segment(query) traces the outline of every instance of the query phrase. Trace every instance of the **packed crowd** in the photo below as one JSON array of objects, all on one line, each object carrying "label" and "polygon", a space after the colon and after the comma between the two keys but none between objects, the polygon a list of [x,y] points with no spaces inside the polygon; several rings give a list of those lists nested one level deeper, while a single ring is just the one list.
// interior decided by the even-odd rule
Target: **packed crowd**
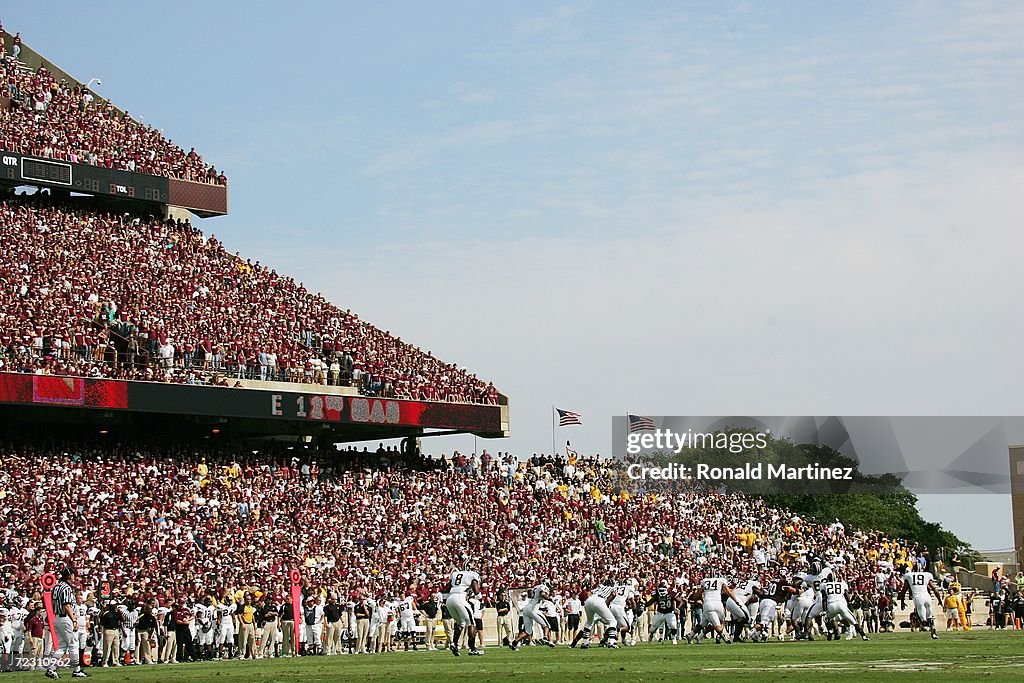
[{"label": "packed crowd", "polygon": [[[208,658],[284,656],[298,649],[305,654],[384,652],[453,637],[443,597],[453,571],[478,566],[484,582],[472,609],[481,619],[484,607],[495,607],[497,638],[514,638],[526,596],[517,590],[543,583],[551,587],[548,613],[555,642],[566,642],[579,625],[580,601],[612,574],[636,589],[634,639],[656,637],[646,599],[662,586],[684,598],[707,576],[770,581],[823,561],[841,572],[851,586],[850,605],[867,632],[894,630],[893,614],[904,571],[938,568],[926,549],[835,523],[814,523],[741,494],[724,494],[687,484],[654,482],[651,489],[636,488],[619,463],[594,457],[534,455],[524,460],[504,452],[421,456],[387,448],[318,452],[274,446],[259,451],[130,443],[85,445],[24,442],[0,445],[0,509],[8,522],[0,531],[0,590],[5,590],[5,615],[17,618],[30,652],[44,653],[47,639],[38,585],[42,574],[64,566],[76,569],[83,651],[88,647],[97,662],[119,665],[126,650],[132,662],[174,662]],[[302,570],[300,624],[295,621],[288,574],[293,567]],[[691,617],[699,619],[699,598],[689,604]],[[776,625],[780,639],[786,629],[781,617]],[[687,603],[679,608],[685,626]]]},{"label": "packed crowd", "polygon": [[890,580],[895,586],[901,566],[928,564],[927,553],[869,533],[810,523],[737,494],[691,491],[674,494],[645,492],[623,487],[616,466],[593,459],[517,459],[505,454],[425,458],[416,462],[387,449],[361,454],[364,466],[353,466],[354,458],[344,453],[319,463],[270,452],[234,454],[167,447],[158,449],[133,446],[39,447],[24,445],[4,448],[0,473],[0,508],[9,522],[0,531],[0,562],[16,585],[30,588],[50,565],[76,565],[87,582],[109,581],[143,597],[172,601],[202,591],[218,594],[239,589],[280,590],[287,568],[301,566],[309,584],[345,594],[402,595],[413,586],[435,590],[443,577],[469,557],[487,570],[483,597],[493,601],[496,590],[545,582],[570,595],[602,582],[610,565],[648,589],[667,579],[683,587],[708,574],[754,576],[768,566],[796,567],[810,551],[874,588],[880,566],[894,569]]},{"label": "packed crowd", "polygon": [[10,54],[0,46],[0,78],[5,86],[3,97],[4,106],[0,108],[0,149],[38,157],[199,182],[226,185],[226,175],[204,161],[194,148],[186,152],[150,125],[133,119],[128,113],[117,111],[111,102],[100,99],[83,84],[58,80],[45,66],[33,71],[18,61],[21,45],[20,34],[15,34]]},{"label": "packed crowd", "polygon": [[497,403],[498,390],[468,372],[367,323],[348,310],[342,310],[298,282],[258,263],[228,252],[217,238],[205,235],[188,222],[103,213],[85,204],[60,205],[44,194],[4,197],[0,210],[0,361],[2,370],[185,383],[232,383],[245,379],[356,386],[365,394],[428,400]]}]

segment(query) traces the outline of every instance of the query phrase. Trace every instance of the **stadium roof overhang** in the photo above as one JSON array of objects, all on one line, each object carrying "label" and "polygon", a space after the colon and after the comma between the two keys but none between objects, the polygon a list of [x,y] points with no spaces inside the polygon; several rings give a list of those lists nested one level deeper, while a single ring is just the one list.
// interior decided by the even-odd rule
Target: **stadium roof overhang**
[{"label": "stadium roof overhang", "polygon": [[301,391],[287,391],[172,384],[9,373],[0,373],[0,404],[7,418],[21,422],[72,425],[94,429],[155,430],[154,433],[221,434],[234,438],[289,437],[308,437],[335,442],[379,440],[429,435],[433,432],[470,433],[486,438],[508,437],[508,405],[461,404],[332,394],[318,385],[295,385]]}]

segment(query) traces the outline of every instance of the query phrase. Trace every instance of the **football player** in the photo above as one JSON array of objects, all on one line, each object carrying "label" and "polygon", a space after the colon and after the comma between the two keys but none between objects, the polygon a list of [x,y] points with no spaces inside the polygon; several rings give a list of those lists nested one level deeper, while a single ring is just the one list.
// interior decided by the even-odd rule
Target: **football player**
[{"label": "football player", "polygon": [[750,613],[750,604],[756,604],[758,597],[754,594],[755,590],[760,590],[760,584],[755,580],[748,580],[736,586],[733,590],[734,598],[729,598],[726,602],[726,606],[732,617],[732,637],[741,642],[745,641],[744,631],[752,620]]},{"label": "football player", "polygon": [[636,579],[629,579],[616,587],[611,606],[611,611],[616,620],[616,625],[623,643],[628,645],[635,644],[635,640],[629,640],[634,617],[633,610],[636,592],[634,583]]},{"label": "football player", "polygon": [[529,600],[525,605],[522,612],[522,624],[519,635],[508,645],[513,651],[517,650],[521,642],[528,642],[533,639],[534,625],[540,626],[542,634],[541,638],[538,642],[554,649],[555,645],[550,639],[550,624],[546,616],[541,610],[541,603],[550,599],[551,591],[545,584],[540,584],[532,589]]},{"label": "football player", "polygon": [[216,610],[213,608],[211,597],[205,596],[196,608],[196,621],[199,633],[198,634],[199,658],[206,660],[213,659],[213,646],[215,638],[215,634],[214,630],[215,626],[214,618]]},{"label": "football player", "polygon": [[820,588],[821,583],[831,575],[831,567],[823,564],[820,560],[812,559],[807,570],[796,574],[794,584],[800,591],[793,610],[792,617],[796,639],[805,638],[814,641],[813,627],[823,608],[823,603]]},{"label": "football player", "polygon": [[942,604],[942,597],[933,581],[933,576],[930,572],[922,571],[908,571],[904,576],[903,585],[900,590],[899,597],[902,609],[906,609],[905,596],[908,590],[910,591],[916,613],[922,624],[926,624],[930,630],[932,639],[938,640],[932,610],[931,594],[934,594],[937,600]]},{"label": "football player", "polygon": [[723,642],[729,645],[732,641],[725,629],[725,609],[723,597],[735,599],[733,590],[726,578],[720,576],[704,578],[695,592],[699,592],[701,597],[701,624],[696,634],[687,635],[687,642],[700,645],[704,637],[705,631],[712,629],[715,633],[715,644]]},{"label": "football player", "polygon": [[74,608],[75,618],[75,629],[74,638],[77,639],[77,644],[79,651],[79,662],[84,661],[84,657],[90,630],[89,607],[86,603],[87,597],[84,593],[80,592],[77,596],[77,603]]},{"label": "football player", "polygon": [[[831,624],[833,620],[837,620],[842,624],[846,624],[847,640],[853,640],[854,631],[865,641],[869,640],[858,621],[849,608],[847,595],[849,590],[847,583],[837,576],[831,580],[821,583],[821,590],[826,606],[827,621]],[[829,628],[827,640],[839,640],[840,634]]]},{"label": "football player", "polygon": [[663,642],[670,639],[673,645],[678,644],[678,637],[679,621],[677,612],[679,599],[670,593],[667,583],[662,582],[653,595],[646,603],[645,607],[655,606],[655,613],[651,621],[649,631],[649,637],[652,642],[655,634],[660,630],[664,629]]},{"label": "football player", "polygon": [[584,611],[586,618],[586,622],[584,626],[575,636],[569,647],[574,647],[582,641],[581,648],[586,649],[590,647],[590,640],[592,631],[597,622],[604,625],[604,635],[601,645],[607,647],[616,648],[617,631],[615,627],[616,621],[611,611],[611,604],[615,596],[615,582],[609,579],[602,585],[595,588],[584,602]]},{"label": "football player", "polygon": [[29,614],[28,610],[24,609],[25,604],[15,591],[14,596],[9,596],[7,602],[9,614],[8,623],[12,631],[12,641],[11,652],[14,654],[22,654],[24,648],[26,631],[25,622]]},{"label": "football player", "polygon": [[470,570],[468,561],[462,570],[453,571],[450,578],[450,588],[445,605],[454,622],[453,635],[448,647],[454,656],[459,656],[459,643],[463,629],[467,629],[468,634],[469,656],[483,656],[483,651],[476,648],[476,637],[477,633],[471,607],[468,600],[469,596],[479,594],[481,590],[481,582],[479,574]]},{"label": "football player", "polygon": [[398,607],[399,623],[399,629],[401,637],[404,642],[404,650],[408,651],[411,645],[414,651],[418,650],[415,639],[415,618],[417,602],[416,597],[410,594],[403,598]]},{"label": "football player", "polygon": [[[754,640],[763,642],[768,640],[774,622],[780,606],[785,610],[785,603],[798,591],[781,577],[765,585],[765,589],[760,592],[762,596],[758,608],[758,613],[754,629]],[[783,628],[779,628],[779,640],[784,639]]]},{"label": "football player", "polygon": [[8,623],[9,611],[7,608],[0,607],[0,672],[14,671],[13,630]]},{"label": "football player", "polygon": [[215,643],[218,651],[217,657],[229,659],[234,655],[235,641],[235,618],[236,606],[234,598],[230,592],[225,592],[221,600],[215,607],[214,613],[218,624],[215,637]]}]

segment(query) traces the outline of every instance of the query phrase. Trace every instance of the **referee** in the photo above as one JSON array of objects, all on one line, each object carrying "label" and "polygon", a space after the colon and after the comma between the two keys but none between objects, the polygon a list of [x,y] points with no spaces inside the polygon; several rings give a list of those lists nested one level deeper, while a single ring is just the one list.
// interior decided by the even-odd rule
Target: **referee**
[{"label": "referee", "polygon": [[68,582],[75,575],[73,570],[70,566],[66,566],[60,570],[60,580],[52,590],[52,602],[55,615],[55,622],[54,626],[57,638],[50,663],[45,675],[51,679],[58,679],[57,663],[66,653],[69,657],[70,665],[73,669],[72,677],[87,677],[80,664],[78,642],[76,635],[77,624],[75,616],[75,609],[77,602],[75,591]]}]

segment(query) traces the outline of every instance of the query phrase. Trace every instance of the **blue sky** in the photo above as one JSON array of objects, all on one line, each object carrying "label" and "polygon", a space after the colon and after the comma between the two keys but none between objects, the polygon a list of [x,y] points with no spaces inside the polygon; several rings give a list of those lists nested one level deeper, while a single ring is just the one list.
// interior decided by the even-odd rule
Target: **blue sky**
[{"label": "blue sky", "polygon": [[[550,404],[581,411],[587,424],[558,435],[587,450],[608,452],[612,414],[887,415],[1022,415],[1020,309],[1024,163],[1024,9],[1013,3],[332,3],[103,2],[5,5],[3,25],[81,79],[101,77],[99,92],[225,169],[231,179],[231,215],[203,223],[233,249],[290,273],[371,321],[495,381],[512,399],[513,439],[487,447],[529,452],[550,448]],[[985,549],[1010,545],[1008,499],[980,499],[972,516],[955,515],[956,499],[925,503],[924,510]],[[472,447],[466,438],[442,447]]]}]

